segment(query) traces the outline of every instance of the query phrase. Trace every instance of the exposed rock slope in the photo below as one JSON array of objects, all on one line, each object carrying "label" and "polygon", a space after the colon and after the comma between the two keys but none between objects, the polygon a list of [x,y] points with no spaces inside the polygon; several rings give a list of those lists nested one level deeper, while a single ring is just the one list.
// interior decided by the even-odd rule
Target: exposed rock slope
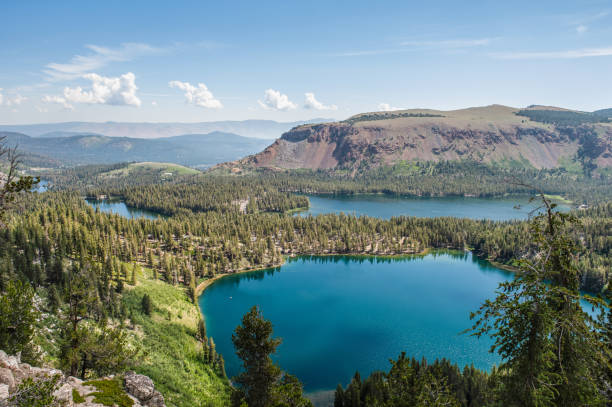
[{"label": "exposed rock slope", "polygon": [[[99,390],[90,382],[85,382],[75,377],[65,376],[59,370],[47,368],[33,367],[25,363],[21,363],[19,356],[10,356],[0,349],[0,406],[4,406],[7,401],[13,396],[23,381],[30,378],[36,381],[48,377],[59,375],[60,379],[54,395],[59,402],[63,402],[65,406],[94,407],[102,407],[105,405],[95,402],[95,393]],[[123,380],[125,396],[132,400],[132,407],[165,407],[164,397],[154,387],[153,381],[148,377],[131,372],[127,372],[124,376]],[[112,377],[95,380],[113,380]],[[74,400],[79,397],[83,398],[80,400]]]},{"label": "exposed rock slope", "polygon": [[533,121],[528,117],[517,115],[519,109],[497,105],[451,111],[415,110],[369,113],[358,115],[342,122],[303,125],[293,128],[260,153],[246,158],[232,165],[243,166],[320,169],[373,167],[408,160],[431,161],[469,159],[481,162],[502,162],[532,166],[536,168],[550,168],[558,166],[560,160],[577,158],[586,137],[594,138],[596,146],[589,157],[597,166],[612,166],[612,127],[611,123],[581,124],[574,126],[563,126]]}]

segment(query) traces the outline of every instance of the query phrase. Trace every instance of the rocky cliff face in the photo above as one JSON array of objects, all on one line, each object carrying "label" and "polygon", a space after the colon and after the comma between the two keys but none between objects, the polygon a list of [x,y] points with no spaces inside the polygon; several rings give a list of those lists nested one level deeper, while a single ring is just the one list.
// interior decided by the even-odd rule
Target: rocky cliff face
[{"label": "rocky cliff face", "polygon": [[483,162],[513,162],[540,168],[552,168],[558,166],[560,159],[574,159],[580,153],[585,134],[593,138],[598,146],[592,159],[598,166],[612,166],[612,124],[598,124],[570,129],[533,121],[526,117],[517,115],[518,109],[495,105],[486,107],[451,111],[414,110],[395,113],[374,113],[359,115],[343,122],[299,126],[289,131],[262,152],[244,159],[234,164],[241,166],[324,169],[343,168],[375,167],[405,160],[434,161],[467,159]]},{"label": "rocky cliff face", "polygon": [[[63,375],[59,370],[47,368],[33,367],[25,363],[21,363],[19,355],[11,356],[0,350],[0,406],[11,405],[10,401],[19,391],[19,387],[27,378],[37,381],[56,376],[60,377],[56,389],[53,394],[59,403],[68,407],[76,406],[83,407],[104,407],[104,404],[96,403],[94,393],[99,392],[94,382],[115,380],[115,377],[107,377],[91,382],[85,382],[77,378]],[[127,372],[123,377],[123,382],[122,396],[130,399],[133,407],[165,407],[164,397],[154,387],[152,380],[148,377],[131,372]]]}]

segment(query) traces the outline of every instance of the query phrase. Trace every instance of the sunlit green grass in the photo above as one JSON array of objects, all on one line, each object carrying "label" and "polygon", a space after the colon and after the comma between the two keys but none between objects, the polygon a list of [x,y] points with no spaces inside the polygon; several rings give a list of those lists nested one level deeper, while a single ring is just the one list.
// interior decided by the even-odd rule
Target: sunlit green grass
[{"label": "sunlit green grass", "polygon": [[[137,287],[128,287],[124,292],[124,300],[129,313],[135,325],[135,339],[147,353],[140,358],[135,371],[148,376],[154,381],[156,388],[165,396],[167,406],[225,406],[229,404],[229,384],[227,380],[220,377],[207,365],[201,361],[201,347],[195,339],[196,326],[199,316],[198,306],[190,302],[183,287],[175,286],[151,279],[149,272],[145,270],[145,276],[139,276]],[[149,317],[141,311],[141,299],[146,292],[151,298],[154,310]]]}]

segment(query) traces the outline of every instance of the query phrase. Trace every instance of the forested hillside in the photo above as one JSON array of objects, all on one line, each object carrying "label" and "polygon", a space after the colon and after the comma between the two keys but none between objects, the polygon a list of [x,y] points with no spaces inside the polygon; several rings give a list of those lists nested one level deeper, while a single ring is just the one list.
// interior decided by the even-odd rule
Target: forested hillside
[{"label": "forested hillside", "polygon": [[[167,399],[182,407],[203,402],[225,406],[230,389],[224,375],[224,361],[215,351],[214,340],[205,336],[195,302],[198,284],[221,274],[281,265],[287,255],[353,254],[387,256],[420,254],[432,249],[472,250],[478,255],[514,269],[535,253],[528,222],[473,221],[468,219],[396,217],[389,220],[333,214],[310,217],[291,216],[291,210],[309,205],[307,198],[294,192],[354,192],[388,188],[388,192],[410,191],[424,180],[419,191],[453,191],[456,186],[444,186],[441,175],[462,167],[457,163],[395,168],[399,179],[382,172],[365,179],[333,177],[325,173],[264,173],[224,176],[184,174],[172,179],[159,178],[166,169],[125,165],[83,167],[55,174],[53,191],[25,197],[8,214],[7,227],[0,231],[0,291],[24,289],[13,286],[17,279],[33,287],[41,317],[36,320],[33,339],[10,352],[22,350],[25,360],[35,362],[43,360],[84,378],[132,368],[151,377]],[[605,292],[610,278],[612,204],[603,203],[575,213],[582,224],[571,235],[574,242],[585,245],[581,255],[575,259],[581,288],[594,293]],[[118,195],[131,205],[170,215],[156,220],[130,219],[95,211],[82,200],[83,193]],[[485,193],[527,193],[531,188],[517,185],[494,186],[498,175],[485,166],[473,174],[470,165],[456,175],[461,192],[478,191]],[[540,180],[548,189],[566,182],[564,192],[583,192],[595,202],[608,194],[601,178],[591,178],[584,184],[569,182],[575,175],[543,171]],[[442,362],[441,369],[458,384],[468,380],[489,380],[478,371],[466,372],[458,379],[455,368]],[[117,354],[118,358],[97,359],[101,352]],[[82,322],[72,325],[71,318]],[[352,385],[345,392],[354,392]]]},{"label": "forested hillside", "polygon": [[[111,137],[99,135],[74,135],[63,137],[54,137],[34,138],[20,133],[0,132],[0,137],[6,137],[10,145],[17,145],[21,151],[34,156],[47,157],[47,161],[61,162],[61,166],[69,166],[87,164],[108,164],[120,162],[147,161],[169,162],[191,166],[208,167],[221,162],[237,159],[246,155],[256,153],[269,144],[266,140],[243,137],[230,133],[217,132],[206,134],[192,134],[173,137],[153,139],[147,139],[128,137]],[[43,166],[30,159],[31,166]]]}]

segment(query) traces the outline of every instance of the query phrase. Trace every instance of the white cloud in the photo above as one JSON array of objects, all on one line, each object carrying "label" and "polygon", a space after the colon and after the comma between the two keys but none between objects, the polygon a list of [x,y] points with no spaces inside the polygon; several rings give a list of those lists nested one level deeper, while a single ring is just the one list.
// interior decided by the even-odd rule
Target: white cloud
[{"label": "white cloud", "polygon": [[136,94],[137,88],[135,81],[135,75],[129,72],[118,77],[104,77],[94,73],[83,75],[83,78],[90,80],[92,82],[90,90],[84,90],[79,86],[75,88],[64,87],[64,97],[66,101],[75,103],[98,104],[141,106],[141,101]]},{"label": "white cloud", "polygon": [[283,94],[273,89],[267,89],[265,92],[263,101],[257,100],[260,106],[267,110],[278,110],[282,111],[291,110],[297,108],[297,105],[289,100],[287,95]]},{"label": "white cloud", "polygon": [[65,108],[71,110],[75,109],[72,106],[65,98],[61,96],[54,96],[46,95],[42,98],[42,102],[47,103],[51,103],[60,104]]},{"label": "white cloud", "polygon": [[184,95],[187,103],[206,108],[223,108],[222,104],[219,100],[214,98],[214,95],[210,91],[205,84],[201,83],[196,87],[187,82],[172,81],[168,83],[170,87],[177,88],[184,91]]},{"label": "white cloud", "polygon": [[591,57],[608,56],[612,56],[612,47],[606,48],[589,48],[574,50],[553,51],[531,52],[511,52],[490,54],[495,58],[512,60],[513,59],[519,60],[522,59],[573,59]]},{"label": "white cloud", "polygon": [[2,93],[3,88],[0,88],[0,106],[4,105],[8,107],[21,105],[23,102],[27,100],[27,98],[19,94],[16,94],[12,97],[4,96]]},{"label": "white cloud", "polygon": [[92,53],[88,55],[76,55],[71,58],[70,62],[66,63],[49,63],[43,72],[48,75],[48,79],[54,81],[75,79],[83,76],[87,73],[97,70],[107,65],[112,62],[129,61],[140,56],[158,53],[163,51],[163,49],[140,43],[123,43],[120,47],[114,48],[92,45],[85,45]]},{"label": "white cloud", "polygon": [[578,35],[584,34],[588,30],[590,25],[597,22],[597,21],[605,18],[610,14],[610,10],[605,10],[595,14],[583,15],[577,18],[573,18],[573,20],[569,22],[569,25],[574,27]]},{"label": "white cloud", "polygon": [[20,105],[25,101],[27,100],[27,98],[19,94],[17,94],[13,99],[9,100],[9,104]]},{"label": "white cloud", "polygon": [[305,93],[305,97],[304,108],[308,109],[321,110],[336,110],[339,108],[335,105],[325,105],[317,100],[316,99],[314,93]]},{"label": "white cloud", "polygon": [[390,104],[386,103],[379,103],[377,107],[378,111],[385,111],[385,112],[398,110],[402,110],[402,108],[396,107],[392,107]]}]

